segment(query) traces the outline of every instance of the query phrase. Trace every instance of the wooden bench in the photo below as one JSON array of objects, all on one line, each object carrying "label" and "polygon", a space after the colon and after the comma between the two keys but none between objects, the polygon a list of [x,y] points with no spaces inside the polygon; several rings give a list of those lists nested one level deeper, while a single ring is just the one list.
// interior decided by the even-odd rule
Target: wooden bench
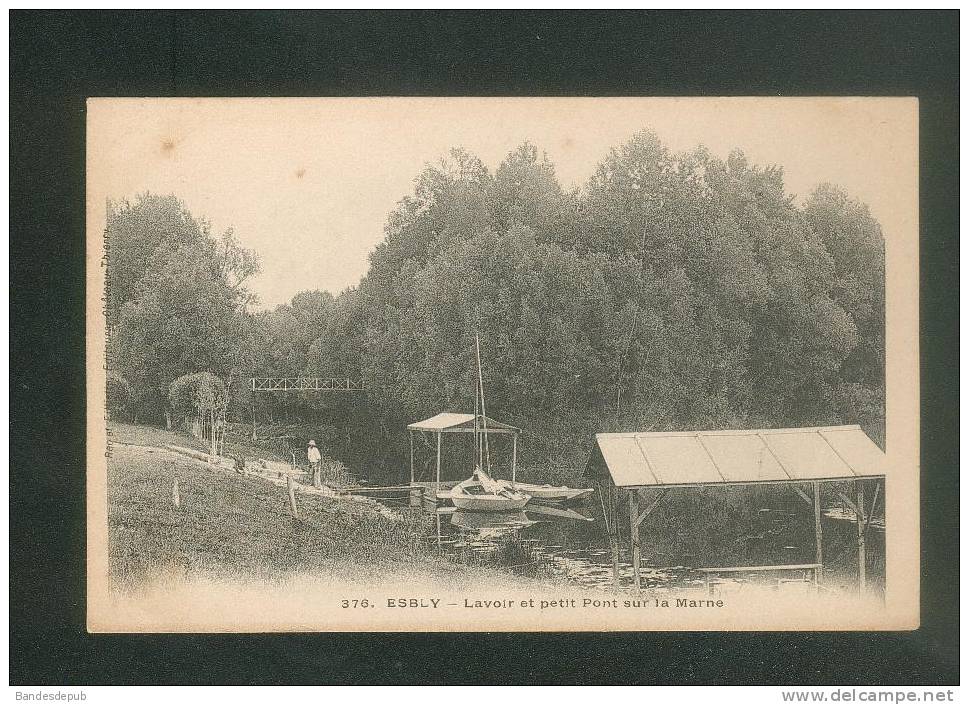
[{"label": "wooden bench", "polygon": [[813,563],[811,564],[774,565],[750,566],[698,568],[700,572],[704,573],[705,586],[708,593],[712,594],[713,586],[724,583],[714,579],[724,574],[778,572],[791,572],[800,571],[806,574],[801,579],[778,579],[778,585],[791,582],[813,583],[816,590],[819,585],[819,575],[822,568],[821,564]]}]

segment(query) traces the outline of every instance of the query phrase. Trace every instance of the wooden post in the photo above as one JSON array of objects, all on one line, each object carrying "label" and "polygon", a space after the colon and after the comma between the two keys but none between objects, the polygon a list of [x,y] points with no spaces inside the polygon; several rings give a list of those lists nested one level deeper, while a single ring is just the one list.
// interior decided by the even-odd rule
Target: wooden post
[{"label": "wooden post", "polygon": [[437,436],[436,459],[436,473],[435,500],[435,504],[437,503],[438,499],[437,495],[440,491],[441,456],[441,444],[442,432],[438,430]]},{"label": "wooden post", "polygon": [[813,503],[816,550],[816,562],[818,566],[815,570],[815,582],[819,584],[823,582],[823,559],[822,536],[821,514],[820,493],[820,482],[813,482]]},{"label": "wooden post", "polygon": [[859,593],[864,594],[866,590],[866,552],[865,545],[864,488],[861,480],[856,480],[856,499],[857,503],[856,520],[856,527],[858,547],[859,577]]},{"label": "wooden post", "polygon": [[512,454],[512,461],[511,472],[512,488],[515,489],[516,480],[517,458],[517,433],[513,433]]},{"label": "wooden post", "polygon": [[287,474],[287,487],[289,500],[291,511],[294,517],[298,518],[298,513],[294,487],[292,477],[291,475]]},{"label": "wooden post", "polygon": [[173,462],[173,476],[172,499],[173,505],[176,510],[180,509],[180,495],[178,477],[176,473],[176,467]]},{"label": "wooden post", "polygon": [[613,575],[614,579],[613,589],[615,593],[619,593],[620,583],[619,549],[618,526],[618,490],[610,482],[609,493],[609,500],[608,504],[611,517],[609,522],[610,530],[610,542],[612,557]]},{"label": "wooden post", "polygon": [[315,463],[313,469],[313,486],[317,489],[322,489],[321,474],[321,467],[322,461],[318,461],[320,462]]},{"label": "wooden post", "polygon": [[631,550],[631,555],[633,571],[633,590],[634,594],[639,594],[641,587],[640,571],[641,553],[639,530],[639,495],[636,489],[627,490],[629,497],[630,536]]},{"label": "wooden post", "polygon": [[257,439],[256,432],[256,401],[255,382],[253,379],[252,386],[251,402],[252,422],[252,439],[254,443]]},{"label": "wooden post", "polygon": [[413,485],[415,480],[414,455],[414,438],[413,431],[409,431],[410,453],[410,484]]}]

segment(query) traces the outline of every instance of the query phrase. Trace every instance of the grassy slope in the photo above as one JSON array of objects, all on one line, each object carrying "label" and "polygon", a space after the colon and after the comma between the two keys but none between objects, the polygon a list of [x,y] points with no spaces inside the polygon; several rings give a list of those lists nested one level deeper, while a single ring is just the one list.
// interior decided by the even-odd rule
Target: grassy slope
[{"label": "grassy slope", "polygon": [[[209,445],[187,433],[167,430],[158,427],[121,423],[112,421],[108,425],[111,440],[120,443],[163,447],[168,444],[191,448],[205,452],[209,452]],[[241,455],[249,459],[264,458],[288,463],[292,460],[288,455],[284,457],[267,448],[258,446],[246,440],[231,436],[226,439],[225,448],[226,455]]]},{"label": "grassy slope", "polygon": [[[448,580],[469,580],[481,570],[452,565],[428,552],[426,518],[388,517],[370,505],[310,495],[299,496],[300,519],[290,516],[285,488],[255,477],[243,477],[164,450],[162,444],[193,445],[189,436],[152,428],[113,425],[112,438],[115,443],[108,467],[110,573],[117,585],[130,588],[163,574],[179,577],[211,576],[233,579],[274,579],[296,574],[354,575],[375,573],[382,577],[415,572]],[[172,460],[176,463],[181,503],[177,511],[172,503]],[[490,580],[517,581],[514,577],[487,571]]]}]

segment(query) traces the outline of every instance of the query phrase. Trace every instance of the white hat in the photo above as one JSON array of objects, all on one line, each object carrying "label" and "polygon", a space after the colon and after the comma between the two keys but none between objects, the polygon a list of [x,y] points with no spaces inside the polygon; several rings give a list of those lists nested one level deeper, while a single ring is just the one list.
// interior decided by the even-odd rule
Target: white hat
[{"label": "white hat", "polygon": [[315,440],[310,440],[308,444],[310,446],[314,446],[316,445]]}]

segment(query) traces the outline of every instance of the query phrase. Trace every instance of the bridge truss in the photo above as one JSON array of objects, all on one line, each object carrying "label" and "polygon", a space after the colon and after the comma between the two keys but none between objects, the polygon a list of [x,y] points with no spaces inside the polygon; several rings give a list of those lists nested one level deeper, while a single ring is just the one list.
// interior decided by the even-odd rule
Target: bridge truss
[{"label": "bridge truss", "polygon": [[360,393],[365,392],[365,386],[362,380],[355,380],[348,378],[292,377],[252,377],[248,379],[252,398],[251,402],[252,420],[252,438],[254,442],[257,438],[256,398],[258,393],[273,392],[296,392],[301,391],[324,392]]}]

